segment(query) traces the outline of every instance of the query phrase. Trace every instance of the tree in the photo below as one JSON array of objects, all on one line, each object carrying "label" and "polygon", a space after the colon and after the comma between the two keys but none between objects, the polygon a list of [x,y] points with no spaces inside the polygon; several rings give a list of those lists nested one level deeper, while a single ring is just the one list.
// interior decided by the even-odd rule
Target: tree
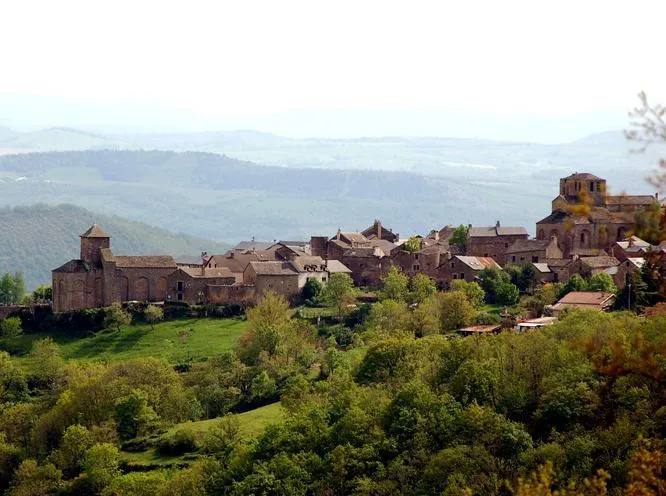
[{"label": "tree", "polygon": [[49,463],[40,466],[34,459],[29,459],[23,461],[16,471],[10,488],[7,494],[13,496],[38,496],[52,494],[61,484],[62,472],[56,468],[53,464]]},{"label": "tree", "polygon": [[58,345],[50,338],[45,338],[34,342],[30,355],[30,359],[32,364],[32,377],[34,382],[48,388],[54,388],[59,382],[63,375],[65,363],[60,353]]},{"label": "tree", "polygon": [[520,297],[520,293],[518,287],[511,283],[501,283],[496,286],[494,290],[495,294],[495,302],[498,304],[508,306],[514,306],[518,301]]},{"label": "tree", "polygon": [[119,437],[126,440],[147,432],[156,424],[158,417],[153,408],[148,405],[148,396],[142,391],[136,388],[128,395],[120,399],[116,402],[114,418],[117,424],[117,429]]},{"label": "tree", "polygon": [[410,316],[409,310],[405,302],[392,299],[386,299],[375,304],[371,307],[369,315],[365,323],[366,330],[376,337],[380,336],[387,337],[396,337],[396,334],[409,330]]},{"label": "tree", "polygon": [[436,293],[437,289],[434,281],[428,276],[422,273],[419,273],[412,277],[409,283],[409,290],[408,299],[410,303],[416,304],[420,304],[432,295]]},{"label": "tree", "polygon": [[571,292],[587,291],[588,285],[586,281],[578,274],[573,274],[560,290],[558,297],[559,300],[567,294]]},{"label": "tree", "polygon": [[392,299],[400,301],[404,301],[407,296],[409,284],[409,278],[396,267],[394,265],[382,281],[382,287],[379,293],[380,299]]},{"label": "tree", "polygon": [[480,285],[485,292],[485,302],[492,304],[497,303],[497,289],[503,284],[511,283],[510,275],[498,268],[494,267],[488,267],[479,272],[478,277]]},{"label": "tree", "polygon": [[13,303],[14,287],[14,280],[9,273],[5,273],[0,280],[0,304],[9,304]]},{"label": "tree", "polygon": [[120,475],[119,467],[120,458],[120,454],[116,446],[106,443],[101,443],[93,446],[86,452],[83,465],[87,476],[87,481],[93,492],[98,493],[110,484],[114,479]]},{"label": "tree", "polygon": [[461,224],[454,231],[452,235],[449,239],[449,244],[454,246],[458,248],[462,253],[465,253],[467,248],[469,227]]},{"label": "tree", "polygon": [[261,353],[266,352],[269,357],[276,354],[287,328],[292,325],[289,304],[285,298],[269,290],[258,304],[246,311],[248,326],[247,330],[241,337],[238,350],[239,356],[243,362],[252,365],[256,363]]},{"label": "tree", "polygon": [[353,303],[355,295],[355,290],[352,278],[346,273],[334,273],[329,279],[322,293],[322,300],[328,305],[338,308],[338,315],[342,316],[349,305]]},{"label": "tree", "polygon": [[403,242],[402,248],[406,251],[410,253],[415,253],[421,249],[421,238],[418,236],[411,236],[404,244]]},{"label": "tree", "polygon": [[50,457],[55,464],[69,477],[73,477],[79,474],[83,464],[85,453],[93,444],[92,436],[86,427],[77,424],[69,426],[66,430],[58,448]]},{"label": "tree", "polygon": [[40,285],[33,291],[31,296],[33,300],[37,301],[40,300],[44,301],[48,301],[52,300],[52,287],[49,285]]},{"label": "tree", "polygon": [[14,338],[18,336],[23,332],[21,319],[18,317],[9,317],[0,322],[0,335],[4,338]]},{"label": "tree", "polygon": [[303,299],[307,302],[315,302],[320,295],[323,289],[323,285],[319,279],[313,278],[308,278],[302,290],[302,295]]},{"label": "tree", "polygon": [[155,305],[148,305],[144,311],[144,316],[151,326],[151,330],[154,330],[154,324],[164,319],[164,312],[162,308]]},{"label": "tree", "polygon": [[609,293],[617,293],[617,288],[613,281],[612,277],[608,273],[602,272],[591,277],[588,282],[588,291],[599,291]]},{"label": "tree", "polygon": [[475,308],[479,308],[484,303],[485,292],[477,282],[473,282],[469,283],[463,279],[452,280],[450,287],[450,291],[458,291],[464,293],[468,300]]},{"label": "tree", "polygon": [[463,292],[455,291],[456,292],[441,293],[440,298],[441,312],[440,316],[441,328],[442,331],[452,331],[468,325],[474,321],[476,315],[476,311],[474,307],[467,298]]},{"label": "tree", "polygon": [[129,325],[131,322],[131,316],[122,306],[120,302],[116,302],[106,309],[106,314],[105,318],[104,323],[105,328],[115,327],[117,331],[120,331],[120,327],[123,325]]},{"label": "tree", "polygon": [[13,290],[11,296],[12,303],[18,303],[22,302],[26,294],[26,286],[21,272],[16,272],[13,276]]}]

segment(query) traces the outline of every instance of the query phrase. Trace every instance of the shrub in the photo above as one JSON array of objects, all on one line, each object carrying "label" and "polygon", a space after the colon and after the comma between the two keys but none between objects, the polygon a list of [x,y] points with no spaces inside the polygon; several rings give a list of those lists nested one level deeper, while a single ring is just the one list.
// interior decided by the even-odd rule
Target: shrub
[{"label": "shrub", "polygon": [[179,456],[191,452],[196,452],[199,448],[196,433],[190,429],[183,428],[185,429],[179,429],[172,434],[163,436],[157,443],[156,448],[159,454],[166,456]]}]

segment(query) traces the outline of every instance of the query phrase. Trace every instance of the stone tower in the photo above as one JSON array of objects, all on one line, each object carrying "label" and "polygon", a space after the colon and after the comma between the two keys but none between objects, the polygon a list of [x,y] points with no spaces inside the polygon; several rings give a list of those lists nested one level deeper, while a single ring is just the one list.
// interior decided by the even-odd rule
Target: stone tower
[{"label": "stone tower", "polygon": [[576,173],[564,178],[560,178],[560,196],[564,198],[566,202],[573,203],[578,202],[583,191],[586,193],[591,202],[594,206],[604,207],[606,204],[606,180],[589,173]]},{"label": "stone tower", "polygon": [[94,223],[84,234],[80,235],[81,240],[80,247],[81,245],[80,259],[86,262],[97,264],[101,264],[102,261],[101,250],[106,248],[110,248],[110,236]]}]

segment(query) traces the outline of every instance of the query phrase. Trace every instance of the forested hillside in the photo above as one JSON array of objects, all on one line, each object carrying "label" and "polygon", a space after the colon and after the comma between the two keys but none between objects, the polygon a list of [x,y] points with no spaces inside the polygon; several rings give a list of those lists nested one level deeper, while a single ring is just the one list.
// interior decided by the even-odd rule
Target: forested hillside
[{"label": "forested hillside", "polygon": [[43,205],[0,209],[0,273],[19,271],[23,273],[29,289],[43,283],[50,283],[51,277],[50,271],[71,259],[79,257],[79,236],[94,223],[101,225],[112,237],[112,248],[116,254],[144,254],[199,255],[201,251],[222,252],[228,249],[228,245],[188,235],[177,234],[139,222],[127,220],[119,217],[97,214],[72,205],[49,206]]}]

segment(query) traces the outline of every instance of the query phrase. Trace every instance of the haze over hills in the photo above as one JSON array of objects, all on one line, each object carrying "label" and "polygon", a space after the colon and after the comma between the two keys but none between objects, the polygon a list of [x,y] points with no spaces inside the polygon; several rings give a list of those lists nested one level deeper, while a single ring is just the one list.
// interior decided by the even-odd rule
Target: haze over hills
[{"label": "haze over hills", "polygon": [[179,234],[138,222],[117,217],[99,214],[71,205],[47,206],[42,204],[29,207],[0,208],[0,274],[7,272],[22,271],[29,289],[41,284],[51,284],[51,270],[74,258],[79,258],[79,235],[94,223],[101,225],[112,237],[112,248],[116,254],[145,254],[198,255],[203,251],[219,253],[226,251],[228,245],[192,236]]}]

